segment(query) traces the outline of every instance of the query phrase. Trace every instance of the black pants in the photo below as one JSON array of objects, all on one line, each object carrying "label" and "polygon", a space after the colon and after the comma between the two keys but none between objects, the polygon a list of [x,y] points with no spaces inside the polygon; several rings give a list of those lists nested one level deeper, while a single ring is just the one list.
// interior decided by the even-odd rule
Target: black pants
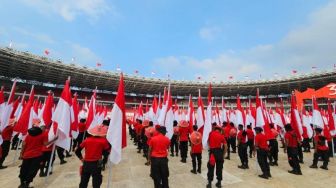
[{"label": "black pants", "polygon": [[77,139],[76,137],[77,145],[78,146],[80,146],[84,138],[84,132],[79,132]]},{"label": "black pants", "polygon": [[10,140],[4,140],[1,146],[2,150],[2,156],[0,158],[0,166],[4,165],[3,164],[3,163],[8,155],[10,148]]},{"label": "black pants", "polygon": [[101,166],[100,166],[98,161],[90,162],[84,161],[82,170],[81,181],[80,180],[79,188],[87,188],[91,175],[92,177],[92,187],[95,188],[100,188],[102,181]]},{"label": "black pants", "polygon": [[188,151],[188,141],[180,141],[180,150],[181,158],[182,160],[186,160]]},{"label": "black pants", "polygon": [[239,144],[238,147],[238,154],[240,158],[241,162],[242,165],[244,166],[248,166],[248,161],[247,148],[247,144]]},{"label": "black pants", "polygon": [[299,161],[298,154],[298,148],[292,147],[288,147],[287,150],[288,161],[293,170],[297,172],[301,172]]},{"label": "black pants", "polygon": [[174,151],[177,156],[179,152],[177,151],[179,150],[178,147],[177,135],[173,135],[171,141],[171,146],[170,144],[171,152],[172,156],[174,153]]},{"label": "black pants", "polygon": [[329,153],[329,157],[333,157],[333,153],[332,149],[333,151],[332,146],[332,141],[328,141],[329,152],[327,153]]},{"label": "black pants", "polygon": [[141,136],[139,135],[137,135],[137,139],[138,147],[137,148],[139,152],[141,152],[143,144],[142,146],[142,143]]},{"label": "black pants", "polygon": [[161,158],[151,157],[151,176],[154,182],[154,187],[157,188],[169,188],[168,177],[169,177],[168,158],[166,157]]},{"label": "black pants", "polygon": [[60,161],[64,161],[65,156],[64,153],[64,149],[60,147],[56,147],[58,148],[55,150],[57,150],[57,154],[60,160]]},{"label": "black pants", "polygon": [[269,155],[268,154],[269,162],[272,163],[277,163],[278,159],[278,154],[279,150],[278,147],[278,143],[276,139],[271,139],[270,141],[269,139],[269,144],[270,148]]},{"label": "black pants", "polygon": [[300,162],[303,162],[303,156],[302,145],[298,145],[297,149],[298,151],[298,158]]},{"label": "black pants", "polygon": [[147,141],[143,143],[143,150],[145,158],[148,159],[148,153],[149,147],[147,143]]},{"label": "black pants", "polygon": [[310,152],[310,147],[309,138],[304,138],[302,143],[303,151],[306,152]]},{"label": "black pants", "polygon": [[252,153],[254,149],[254,140],[253,139],[249,139],[247,142],[247,145],[249,149],[249,153],[250,157],[252,157]]},{"label": "black pants", "polygon": [[321,157],[323,161],[323,166],[326,167],[328,166],[329,158],[329,154],[328,150],[316,150],[318,151],[314,153],[313,165],[317,165],[318,161],[319,158]]},{"label": "black pants", "polygon": [[[52,151],[44,151],[42,157],[41,156],[40,170],[40,174],[47,174],[48,168],[49,168],[51,153],[52,155]],[[54,155],[51,162],[52,162],[51,164],[51,168],[52,167],[55,160],[55,152]]]},{"label": "black pants", "polygon": [[193,153],[191,154],[192,162],[192,166],[194,171],[196,171],[196,162],[197,164],[197,170],[201,170],[202,158],[202,153]]},{"label": "black pants", "polygon": [[[230,137],[229,140],[229,147],[230,145],[232,149],[233,154],[234,153],[236,152],[236,138],[234,137]],[[230,147],[227,148],[229,149]]]},{"label": "black pants", "polygon": [[230,139],[229,138],[225,138],[227,143],[228,148],[227,149],[227,157],[230,158]]},{"label": "black pants", "polygon": [[21,183],[25,182],[27,183],[31,183],[35,177],[38,171],[40,166],[41,156],[38,157],[26,159],[23,159],[22,161],[22,165],[21,165],[19,177],[21,181]]},{"label": "black pants", "polygon": [[12,142],[12,144],[11,149],[13,150],[17,149],[19,142],[19,137],[18,139],[19,134],[17,134],[13,137]]},{"label": "black pants", "polygon": [[268,153],[267,151],[262,149],[258,149],[257,152],[257,157],[258,163],[264,175],[266,175],[270,174],[270,169],[269,165],[267,161],[267,153]]},{"label": "black pants", "polygon": [[219,148],[216,149],[210,149],[209,154],[209,158],[210,160],[210,155],[213,154],[215,158],[216,164],[215,162],[215,166],[212,166],[209,161],[207,165],[208,168],[208,170],[207,177],[209,182],[211,182],[213,180],[214,176],[214,170],[216,165],[216,172],[217,180],[220,181],[222,180],[222,173],[224,161],[223,154],[223,149]]}]

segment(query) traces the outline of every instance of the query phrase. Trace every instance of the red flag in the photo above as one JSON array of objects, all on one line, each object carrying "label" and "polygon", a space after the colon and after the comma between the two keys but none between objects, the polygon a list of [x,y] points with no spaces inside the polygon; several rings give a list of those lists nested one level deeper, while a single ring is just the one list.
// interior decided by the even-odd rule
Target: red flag
[{"label": "red flag", "polygon": [[292,73],[295,74],[297,73],[297,70],[292,70]]},{"label": "red flag", "polygon": [[103,65],[99,62],[97,62],[96,65],[96,67],[101,67]]},{"label": "red flag", "polygon": [[190,94],[189,97],[189,104],[188,108],[189,124],[189,129],[191,133],[193,131],[194,119],[194,109],[192,100],[192,96]]},{"label": "red flag", "polygon": [[13,106],[15,93],[16,85],[16,79],[13,83],[11,91],[8,99],[7,104],[5,104],[2,108],[0,116],[0,132],[5,128],[8,126],[9,121],[11,114],[13,110]]},{"label": "red flag", "polygon": [[46,56],[47,54],[47,57],[50,53],[48,49],[45,49],[44,52]]},{"label": "red flag", "polygon": [[31,89],[30,95],[27,103],[24,108],[20,117],[18,120],[17,124],[14,127],[14,131],[21,133],[24,135],[26,135],[29,128],[31,128],[32,124],[31,112],[32,110],[34,99],[34,84]]},{"label": "red flag", "polygon": [[330,99],[328,99],[328,124],[330,131],[335,131],[335,123],[333,113],[334,115]]},{"label": "red flag", "polygon": [[42,117],[44,124],[48,127],[52,126],[51,125],[52,119],[51,121],[52,117],[52,114],[54,105],[54,101],[53,94],[50,92],[48,92],[48,97],[47,97],[43,112]]},{"label": "red flag", "polygon": [[15,113],[19,105],[20,101],[20,97],[19,97],[14,101],[13,105],[13,109],[12,112],[10,116],[10,118],[15,118]]},{"label": "red flag", "polygon": [[111,119],[106,138],[112,146],[113,146],[111,150],[110,159],[112,163],[117,164],[121,161],[121,149],[125,147],[126,147],[127,143],[126,142],[126,125],[125,106],[124,85],[123,73],[122,75],[121,73],[120,78],[120,79],[117,96],[116,95],[114,106],[111,113]]},{"label": "red flag", "polygon": [[89,106],[88,115],[86,122],[86,130],[87,130],[92,126],[97,126],[95,125],[90,125],[93,123],[94,117],[96,113],[96,91],[95,89],[91,98]]},{"label": "red flag", "polygon": [[155,95],[153,101],[152,106],[154,114],[158,113],[157,112],[158,105],[157,98]]},{"label": "red flag", "polygon": [[71,130],[77,132],[78,132],[78,122],[79,108],[79,104],[77,100],[77,93],[75,93],[73,98],[72,101],[72,107],[74,114],[74,120],[71,125]]},{"label": "red flag", "polygon": [[296,133],[299,139],[302,140],[302,133],[303,133],[301,121],[299,114],[297,110],[297,106],[294,94],[292,94],[291,99],[291,125],[293,129]]}]

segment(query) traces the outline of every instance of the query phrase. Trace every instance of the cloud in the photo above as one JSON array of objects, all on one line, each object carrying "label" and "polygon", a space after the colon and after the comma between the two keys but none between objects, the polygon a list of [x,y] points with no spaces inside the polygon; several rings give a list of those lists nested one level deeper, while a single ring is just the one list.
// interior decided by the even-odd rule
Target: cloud
[{"label": "cloud", "polygon": [[91,67],[95,66],[96,64],[96,62],[100,61],[100,59],[90,48],[82,46],[79,44],[67,42],[70,46],[71,55],[74,57],[75,57],[77,63]]},{"label": "cloud", "polygon": [[67,21],[73,21],[78,17],[84,15],[89,17],[89,20],[96,20],[102,15],[107,13],[118,14],[113,6],[108,4],[106,0],[21,0],[26,4],[36,9],[40,12],[45,14],[49,14],[51,13],[56,14],[60,16]]},{"label": "cloud", "polygon": [[200,29],[199,34],[201,38],[202,39],[208,41],[212,41],[218,37],[221,32],[221,28],[217,26],[206,26],[208,27],[204,27]]},{"label": "cloud", "polygon": [[19,34],[27,36],[44,43],[52,44],[56,43],[55,42],[49,35],[42,33],[33,32],[28,30],[24,28],[18,27],[14,27],[13,30],[19,33]]},{"label": "cloud", "polygon": [[[226,80],[230,74],[241,80],[247,76],[252,79],[258,79],[261,73],[262,78],[272,78],[276,72],[280,77],[290,75],[292,70],[297,70],[301,73],[310,72],[312,67],[314,66],[321,70],[333,68],[336,58],[336,34],[336,0],[333,0],[323,7],[310,14],[306,23],[290,30],[281,40],[272,44],[260,44],[250,48],[242,50],[237,50],[231,49],[216,56],[202,59],[191,57],[180,56],[165,58],[161,58],[162,64],[166,61],[168,66],[172,59],[180,63],[178,67],[174,66],[170,66],[170,71],[174,71],[183,70],[184,76],[193,79],[194,74],[200,74],[209,81],[215,74],[217,79]],[[213,39],[213,37],[218,30],[206,28],[201,30],[200,35],[203,39]]]}]

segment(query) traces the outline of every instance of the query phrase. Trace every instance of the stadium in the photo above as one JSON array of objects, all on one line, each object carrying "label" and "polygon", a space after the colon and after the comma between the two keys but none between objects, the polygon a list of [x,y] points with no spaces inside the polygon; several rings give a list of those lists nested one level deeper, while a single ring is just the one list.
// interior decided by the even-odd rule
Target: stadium
[{"label": "stadium", "polygon": [[27,0],[13,1],[7,0],[0,2],[0,69],[0,188],[101,188],[252,188],[334,188],[336,172],[336,29],[336,0],[303,1],[299,0],[267,1],[215,1],[169,0],[151,1],[68,0],[58,1]]}]

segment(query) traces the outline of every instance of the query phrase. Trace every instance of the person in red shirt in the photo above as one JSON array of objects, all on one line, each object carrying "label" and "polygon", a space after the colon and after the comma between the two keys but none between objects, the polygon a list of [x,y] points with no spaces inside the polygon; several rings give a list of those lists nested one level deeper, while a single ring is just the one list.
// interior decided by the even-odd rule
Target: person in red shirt
[{"label": "person in red shirt", "polygon": [[[236,142],[237,130],[234,126],[234,123],[231,122],[230,125],[229,140],[229,141],[228,145],[231,146],[232,152],[232,153],[236,153]],[[230,147],[227,148],[230,149]]]},{"label": "person in red shirt", "polygon": [[179,131],[178,122],[175,120],[174,119],[173,125],[174,133],[171,139],[171,143],[170,148],[171,155],[170,156],[174,157],[174,153],[175,151],[175,155],[178,156],[179,150]]},{"label": "person in red shirt", "polygon": [[15,123],[15,121],[14,119],[10,119],[8,126],[5,127],[1,133],[0,131],[1,137],[2,135],[3,143],[1,144],[2,154],[1,156],[0,154],[0,169],[8,168],[6,167],[8,166],[3,166],[3,164],[5,160],[8,155],[10,148],[11,140],[13,132],[13,127]]},{"label": "person in red shirt", "polygon": [[247,146],[249,149],[249,157],[252,158],[252,154],[254,149],[254,133],[252,129],[251,124],[249,125],[247,125],[246,134],[247,132],[247,137],[248,141],[247,142]]},{"label": "person in red shirt", "polygon": [[149,151],[151,158],[150,156],[151,172],[151,176],[154,182],[154,187],[157,188],[168,188],[169,186],[168,179],[169,175],[168,160],[167,155],[168,157],[168,151],[170,144],[170,139],[165,136],[166,132],[166,127],[160,126],[160,128],[158,128],[158,135],[151,138],[149,142]]},{"label": "person in red shirt", "polygon": [[189,125],[187,121],[183,120],[179,122],[179,139],[180,147],[181,161],[182,163],[186,163],[186,161],[188,153],[188,145],[189,133],[190,133],[189,129]]},{"label": "person in red shirt", "polygon": [[326,137],[321,134],[322,133],[322,129],[318,127],[316,128],[315,129],[315,134],[314,138],[315,146],[314,156],[313,163],[310,167],[311,168],[317,168],[318,159],[321,158],[322,158],[323,162],[323,165],[319,167],[322,169],[327,170],[328,170],[329,155],[328,152],[329,149],[326,142]]},{"label": "person in red shirt", "polygon": [[[107,133],[107,127],[103,125],[99,125],[95,127],[88,130],[89,135],[81,144],[76,150],[76,155],[83,163],[82,167],[81,180],[78,188],[87,188],[90,177],[92,176],[92,188],[100,188],[102,181],[102,175],[101,173],[103,165],[102,158],[103,154],[108,153],[110,149],[110,145],[105,137]],[[84,158],[81,152],[85,148],[85,153]]]},{"label": "person in red shirt", "polygon": [[243,169],[247,169],[249,168],[248,163],[247,146],[247,134],[245,130],[243,129],[243,125],[240,124],[238,127],[238,133],[237,137],[238,145],[238,154],[242,164],[237,167]]},{"label": "person in red shirt", "polygon": [[136,125],[136,131],[137,145],[138,143],[137,148],[138,149],[137,153],[141,153],[141,151],[143,147],[141,136],[141,132],[143,128],[142,121],[143,120],[138,119],[137,121],[138,123]]},{"label": "person in red shirt", "polygon": [[260,127],[255,127],[256,134],[255,139],[255,147],[254,154],[255,156],[255,151],[257,151],[257,160],[259,165],[261,169],[263,174],[261,175],[258,176],[265,179],[267,179],[271,177],[269,163],[267,162],[267,158],[268,148],[267,139],[266,135],[262,133],[263,129]]},{"label": "person in red shirt", "polygon": [[207,188],[211,188],[213,179],[214,177],[214,171],[216,165],[216,172],[217,180],[216,187],[221,187],[222,175],[223,166],[224,162],[224,157],[228,148],[227,143],[225,139],[223,134],[221,132],[222,128],[218,126],[214,126],[213,125],[212,130],[209,134],[208,142],[209,150],[209,161],[207,166],[208,168],[207,178],[208,180]]},{"label": "person in red shirt", "polygon": [[[203,150],[202,143],[202,135],[201,133],[197,131],[198,127],[199,126],[195,125],[193,127],[193,131],[190,137],[191,145],[191,150],[190,154],[192,159],[192,164],[193,170],[192,168],[191,173],[197,174],[195,173],[199,172],[197,173],[201,173],[202,155],[202,148]],[[196,171],[196,161],[197,163],[197,172]]]},{"label": "person in red shirt", "polygon": [[308,133],[307,128],[306,126],[302,126],[303,134],[302,133],[303,141],[302,146],[303,148],[303,152],[310,152],[310,148],[311,148],[310,146]]},{"label": "person in red shirt", "polygon": [[77,138],[76,139],[78,147],[82,142],[84,140],[84,136],[86,131],[86,119],[80,119],[80,122],[78,124],[78,131],[79,133]]},{"label": "person in red shirt", "polygon": [[224,158],[230,160],[230,151],[229,146],[230,148],[229,141],[231,127],[227,122],[223,122],[223,134],[225,138],[228,145],[227,154],[228,155]]},{"label": "person in red shirt", "polygon": [[269,139],[269,156],[268,154],[269,161],[269,165],[272,166],[278,166],[278,162],[277,164],[278,159],[278,155],[279,151],[277,138],[279,134],[277,130],[274,128],[274,124],[272,123],[269,124],[269,125],[271,129],[271,137]]},{"label": "person in red shirt", "polygon": [[22,147],[20,155],[20,159],[22,159],[22,163],[21,165],[19,177],[21,182],[19,188],[24,188],[29,187],[29,184],[34,181],[33,180],[35,177],[39,169],[42,155],[43,154],[42,149],[43,146],[46,146],[54,142],[57,138],[56,136],[53,140],[52,140],[48,142],[48,137],[41,133],[43,132],[41,128],[36,126],[37,127],[33,127],[28,130],[28,134],[25,138],[22,144]]},{"label": "person in red shirt", "polygon": [[286,132],[284,138],[285,136],[285,151],[287,151],[288,161],[293,170],[287,172],[298,175],[302,175],[298,157],[298,152],[299,142],[298,137],[295,132],[292,128],[290,124],[286,124],[285,127]]}]

